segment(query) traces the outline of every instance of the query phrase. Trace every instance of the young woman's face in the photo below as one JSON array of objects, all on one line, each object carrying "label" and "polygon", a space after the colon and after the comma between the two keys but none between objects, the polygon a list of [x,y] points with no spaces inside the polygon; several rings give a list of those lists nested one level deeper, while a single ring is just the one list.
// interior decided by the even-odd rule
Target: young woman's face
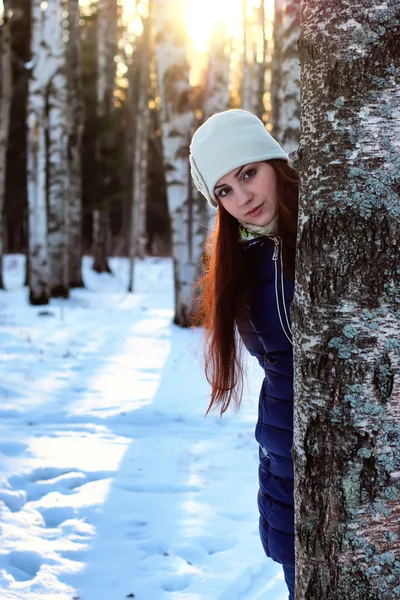
[{"label": "young woman's face", "polygon": [[272,166],[265,162],[254,162],[233,170],[219,180],[214,189],[217,199],[230,214],[238,220],[252,225],[264,226],[270,223],[277,214],[278,210],[277,184],[275,172]]}]

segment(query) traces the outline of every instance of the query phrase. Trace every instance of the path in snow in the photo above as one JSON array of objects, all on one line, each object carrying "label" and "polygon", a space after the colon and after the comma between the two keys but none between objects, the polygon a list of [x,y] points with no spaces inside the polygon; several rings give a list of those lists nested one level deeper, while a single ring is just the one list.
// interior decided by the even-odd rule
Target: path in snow
[{"label": "path in snow", "polygon": [[[140,600],[284,600],[287,596],[280,568],[263,556],[257,532],[257,450],[253,436],[255,412],[249,401],[240,415],[203,417],[209,392],[198,363],[200,333],[171,326],[172,271],[168,259],[148,259],[137,266],[138,293],[126,294],[127,261],[113,259],[114,276],[93,274],[86,258],[84,273],[87,290],[74,290],[69,301],[52,301],[49,307],[28,307],[22,286],[24,258],[7,256],[5,261],[5,278],[9,291],[0,293],[0,419],[0,514],[0,600],[73,600],[118,600],[130,597]],[[251,363],[252,397],[257,398],[260,375]]]}]

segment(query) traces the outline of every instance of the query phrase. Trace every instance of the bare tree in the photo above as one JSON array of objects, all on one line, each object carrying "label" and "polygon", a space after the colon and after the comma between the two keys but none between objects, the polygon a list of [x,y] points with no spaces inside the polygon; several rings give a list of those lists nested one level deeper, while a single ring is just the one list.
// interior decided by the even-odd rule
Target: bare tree
[{"label": "bare tree", "polygon": [[162,120],[164,159],[167,184],[168,205],[171,221],[175,284],[175,312],[174,323],[184,327],[189,326],[192,314],[192,296],[197,274],[197,265],[202,252],[205,232],[204,228],[205,222],[204,203],[200,201],[199,195],[191,195],[191,188],[188,155],[194,119],[193,111],[192,92],[189,82],[189,71],[187,59],[187,43],[183,19],[185,14],[184,0],[156,0],[156,15],[158,79],[162,106]]},{"label": "bare tree", "polygon": [[260,0],[260,6],[257,8],[246,0],[242,0],[242,21],[243,41],[242,74],[241,107],[249,111],[258,116],[262,119],[264,112],[263,100],[265,91],[266,55],[265,14],[264,0]]},{"label": "bare tree", "polygon": [[[150,5],[148,15],[143,21],[143,31],[137,43],[138,60],[137,65],[136,89],[133,95],[132,117],[133,125],[133,181],[130,223],[129,248],[130,264],[129,291],[133,291],[134,264],[136,256],[144,257],[146,241],[146,226],[145,217],[147,186],[147,161],[149,126],[149,95],[150,73],[149,67],[151,38],[151,29],[153,13]],[[134,84],[131,78],[131,84]]]},{"label": "bare tree", "polygon": [[[100,128],[110,126],[109,120],[114,110],[114,95],[116,71],[115,57],[117,50],[117,19],[118,15],[117,0],[99,0],[97,7],[97,115]],[[93,250],[94,258],[93,269],[98,272],[111,272],[107,259],[110,247],[110,225],[107,199],[103,199],[102,206],[93,211]],[[108,151],[112,137],[110,133],[99,131],[99,137],[97,145],[97,152],[98,164],[101,165],[102,155]],[[107,172],[102,178],[102,182],[99,186],[100,190],[108,187]]]},{"label": "bare tree", "polygon": [[47,135],[48,144],[47,157],[48,196],[48,241],[50,272],[50,287],[52,296],[59,297],[69,297],[68,248],[68,214],[69,210],[68,201],[69,180],[68,173],[68,128],[66,54],[64,39],[63,0],[50,0],[45,11],[48,25],[48,36],[44,41],[48,48],[48,68],[49,76],[46,91],[47,124],[48,122]]},{"label": "bare tree", "polygon": [[3,0],[3,10],[0,9],[0,289],[4,289],[2,269],[3,249],[3,211],[5,187],[6,161],[9,129],[12,88],[11,53],[10,19],[9,10],[9,0]]},{"label": "bare tree", "polygon": [[228,109],[229,105],[229,84],[230,62],[230,55],[228,49],[229,42],[224,24],[220,23],[213,31],[210,41],[210,48],[204,93],[203,119],[206,119],[215,113]]},{"label": "bare tree", "polygon": [[29,84],[27,118],[27,153],[29,233],[29,271],[30,303],[35,304],[48,304],[50,296],[50,272],[49,268],[47,234],[46,181],[46,165],[47,161],[46,142],[47,115],[46,110],[48,85],[52,75],[52,63],[49,59],[50,46],[47,40],[51,34],[47,10],[41,8],[41,0],[32,0],[31,62],[28,66],[31,70]]},{"label": "bare tree", "polygon": [[83,283],[81,266],[82,260],[82,186],[81,159],[82,139],[84,124],[84,109],[82,93],[80,22],[79,0],[68,0],[68,29],[67,52],[68,98],[68,149],[69,183],[69,282],[70,288],[83,287]]},{"label": "bare tree", "polygon": [[281,136],[280,124],[281,116],[281,103],[280,92],[282,84],[282,63],[283,41],[283,0],[274,0],[273,40],[273,46],[271,62],[271,81],[270,85],[271,105],[271,119],[273,134],[275,138],[279,141]]},{"label": "bare tree", "polygon": [[380,3],[363,0],[355,4],[340,0],[334,4],[325,0],[303,2],[299,48],[302,69],[301,202],[299,222],[296,293],[293,310],[295,339],[295,427],[294,438],[296,530],[296,600],[377,600],[393,600],[400,597],[400,319],[399,309],[400,203],[399,195],[400,145],[399,43],[400,17],[397,0]]},{"label": "bare tree", "polygon": [[283,36],[282,49],[281,78],[281,87],[279,91],[280,107],[279,141],[288,152],[298,149],[300,137],[300,66],[298,50],[298,41],[300,29],[300,0],[285,0],[285,8],[283,18],[283,27],[282,32]]}]

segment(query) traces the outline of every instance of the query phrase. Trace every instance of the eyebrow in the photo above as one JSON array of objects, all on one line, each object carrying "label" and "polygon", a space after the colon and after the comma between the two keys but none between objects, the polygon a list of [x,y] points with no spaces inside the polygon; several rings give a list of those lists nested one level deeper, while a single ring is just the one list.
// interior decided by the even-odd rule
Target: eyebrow
[{"label": "eyebrow", "polygon": [[[239,170],[235,173],[234,177],[237,178],[239,177],[242,171],[247,165],[243,165],[243,166],[239,168]],[[214,187],[214,190],[217,190],[219,188],[224,187],[227,185],[223,183]]]}]

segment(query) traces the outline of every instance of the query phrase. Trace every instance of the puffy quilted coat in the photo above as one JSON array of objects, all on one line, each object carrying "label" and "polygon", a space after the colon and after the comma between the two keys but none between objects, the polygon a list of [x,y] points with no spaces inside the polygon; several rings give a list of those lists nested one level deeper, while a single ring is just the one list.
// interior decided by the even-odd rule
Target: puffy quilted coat
[{"label": "puffy quilted coat", "polygon": [[259,398],[258,420],[255,434],[259,447],[259,483],[258,504],[260,516],[260,536],[266,554],[279,563],[294,566],[294,511],[293,488],[293,463],[291,451],[293,438],[293,359],[290,318],[290,306],[294,290],[292,281],[284,275],[280,237],[270,238],[264,236],[242,243],[246,291],[245,311],[237,320],[239,331],[245,345],[251,354],[257,358],[265,374]]}]

